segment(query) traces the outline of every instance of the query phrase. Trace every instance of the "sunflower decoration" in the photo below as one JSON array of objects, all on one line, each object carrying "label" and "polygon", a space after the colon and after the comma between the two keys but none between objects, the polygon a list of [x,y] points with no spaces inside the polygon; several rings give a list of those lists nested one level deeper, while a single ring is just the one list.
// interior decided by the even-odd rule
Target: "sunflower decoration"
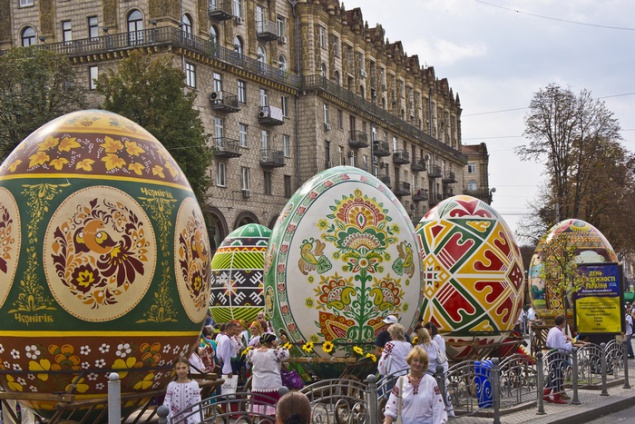
[{"label": "sunflower decoration", "polygon": [[322,345],[322,350],[327,354],[332,354],[330,353],[334,351],[335,345],[330,341],[325,341]]},{"label": "sunflower decoration", "polygon": [[285,343],[281,346],[282,348],[287,350],[291,350],[293,346],[290,342],[287,342]]},{"label": "sunflower decoration", "polygon": [[314,348],[314,343],[313,341],[309,341],[302,346],[302,350],[306,353],[309,354],[313,352]]},{"label": "sunflower decoration", "polygon": [[413,345],[418,345],[419,343],[418,336],[416,336],[412,338],[411,343]]},{"label": "sunflower decoration", "polygon": [[366,353],[365,357],[371,359],[373,362],[377,362],[377,358],[376,355],[375,355],[371,353]]},{"label": "sunflower decoration", "polygon": [[353,348],[353,352],[358,355],[361,356],[365,355],[364,354],[364,350],[359,346],[354,346]]},{"label": "sunflower decoration", "polygon": [[253,349],[253,346],[249,346],[243,350],[241,354],[241,355],[245,356],[247,355],[249,351]]}]

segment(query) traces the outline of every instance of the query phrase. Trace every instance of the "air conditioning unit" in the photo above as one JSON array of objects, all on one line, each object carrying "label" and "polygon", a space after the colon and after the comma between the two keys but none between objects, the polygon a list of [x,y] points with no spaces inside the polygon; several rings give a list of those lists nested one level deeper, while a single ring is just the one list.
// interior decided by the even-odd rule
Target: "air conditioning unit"
[{"label": "air conditioning unit", "polygon": [[235,22],[238,24],[243,24],[243,22],[244,22],[242,17],[238,16],[235,17]]},{"label": "air conditioning unit", "polygon": [[242,189],[243,198],[246,199],[250,198],[251,196],[251,190],[249,189]]},{"label": "air conditioning unit", "polygon": [[326,131],[330,131],[331,129],[331,128],[330,124],[326,123],[324,123],[324,130]]},{"label": "air conditioning unit", "polygon": [[222,101],[223,97],[223,96],[222,92],[212,92],[210,95],[210,101],[214,101],[212,102],[218,101]]},{"label": "air conditioning unit", "polygon": [[269,118],[270,116],[270,108],[268,107],[262,107],[260,112],[259,113],[259,118]]},{"label": "air conditioning unit", "polygon": [[285,36],[280,36],[279,40],[279,44],[286,44],[287,42],[287,40]]},{"label": "air conditioning unit", "polygon": [[361,78],[366,78],[367,76],[367,74],[365,70],[360,70],[360,74]]}]

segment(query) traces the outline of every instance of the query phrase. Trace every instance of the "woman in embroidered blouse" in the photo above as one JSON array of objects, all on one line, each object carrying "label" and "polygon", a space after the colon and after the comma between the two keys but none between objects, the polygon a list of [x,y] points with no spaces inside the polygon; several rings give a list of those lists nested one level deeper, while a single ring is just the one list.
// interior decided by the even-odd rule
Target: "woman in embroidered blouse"
[{"label": "woman in embroidered blouse", "polygon": [[[198,406],[201,401],[200,389],[197,382],[188,378],[188,373],[190,369],[190,364],[186,359],[181,358],[175,363],[176,380],[169,383],[166,392],[163,404],[169,409],[169,420],[178,419],[188,416],[185,424],[197,424],[201,422],[201,417]],[[189,416],[192,412],[197,412]]]},{"label": "woman in embroidered blouse", "polygon": [[378,370],[381,375],[402,375],[406,373],[408,366],[406,358],[412,347],[411,343],[406,341],[405,336],[405,328],[399,323],[393,324],[388,328],[388,332],[391,338],[391,341],[387,342],[383,349],[381,357],[378,362]]},{"label": "woman in embroidered blouse", "polygon": [[405,358],[410,367],[410,372],[405,376],[400,377],[391,391],[384,413],[385,419],[383,424],[391,424],[399,414],[399,398],[401,385],[401,417],[404,424],[440,424],[447,423],[448,419],[441,393],[434,377],[426,373],[428,366],[428,355],[421,346],[415,346]]},{"label": "woman in embroidered blouse", "polygon": [[276,334],[266,333],[260,337],[260,343],[259,347],[249,350],[247,357],[247,361],[251,364],[252,374],[251,391],[254,395],[254,412],[270,415],[275,415],[275,405],[280,396],[279,391],[282,386],[281,371],[281,363],[289,358],[289,351],[280,347],[276,347]]},{"label": "woman in embroidered blouse", "polygon": [[[420,346],[426,351],[429,360],[428,373],[435,374],[438,363],[438,352],[441,348],[436,341],[432,340],[431,336],[427,329],[422,326],[417,326],[416,330],[416,335],[418,339],[419,346]],[[448,363],[447,361],[442,364],[444,373],[448,371]]]}]

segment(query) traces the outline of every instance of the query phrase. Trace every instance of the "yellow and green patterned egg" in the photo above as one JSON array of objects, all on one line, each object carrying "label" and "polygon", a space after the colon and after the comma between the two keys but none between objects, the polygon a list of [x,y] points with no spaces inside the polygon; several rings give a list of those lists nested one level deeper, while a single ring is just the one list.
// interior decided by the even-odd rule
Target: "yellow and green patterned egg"
[{"label": "yellow and green patterned egg", "polygon": [[[564,312],[563,298],[557,294],[552,285],[546,283],[544,276],[544,266],[540,254],[545,248],[546,244],[550,243],[554,238],[564,236],[568,245],[575,245],[575,261],[580,264],[619,262],[616,254],[610,243],[596,227],[582,220],[574,219],[567,219],[555,225],[547,232],[547,236],[539,242],[531,260],[528,274],[529,280],[529,294],[537,316],[541,318],[552,318]],[[572,302],[567,306],[570,315],[572,310]],[[566,299],[571,302],[571,292]]]},{"label": "yellow and green patterned egg", "polygon": [[499,343],[513,330],[523,305],[525,282],[521,255],[512,233],[502,217],[488,204],[471,196],[459,195],[445,200],[429,211],[422,219],[417,227],[417,234],[422,247],[422,262],[425,299],[422,311],[424,320],[434,322],[445,339],[448,356],[456,361],[469,357],[482,357],[492,350],[487,346]]},{"label": "yellow and green patterned egg", "polygon": [[223,323],[233,320],[243,319],[248,323],[253,321],[259,312],[264,309],[263,287],[264,281],[264,258],[271,234],[271,230],[260,224],[250,223],[236,229],[225,238],[214,255],[211,265],[211,272],[212,276],[210,310],[215,323]]},{"label": "yellow and green patterned egg", "polygon": [[345,357],[358,358],[373,351],[375,338],[384,325],[381,319],[390,314],[396,315],[406,330],[415,323],[422,304],[421,267],[413,225],[398,198],[379,179],[364,171],[353,167],[339,166],[324,171],[311,178],[291,197],[273,228],[265,264],[265,295],[266,311],[278,333],[284,333],[295,347],[295,354],[328,360],[332,357]]},{"label": "yellow and green patterned egg", "polygon": [[[0,384],[3,390],[20,394],[46,394],[66,392],[74,382],[77,400],[106,397],[109,375],[113,371],[120,373],[122,393],[139,393],[164,387],[171,379],[170,371],[175,360],[182,355],[187,356],[198,339],[209,301],[210,247],[202,212],[185,176],[163,145],[144,129],[126,118],[104,111],[88,110],[67,114],[44,125],[22,141],[0,167],[0,236],[2,240],[0,259]],[[31,399],[28,404],[43,416],[53,414],[54,403]]]}]

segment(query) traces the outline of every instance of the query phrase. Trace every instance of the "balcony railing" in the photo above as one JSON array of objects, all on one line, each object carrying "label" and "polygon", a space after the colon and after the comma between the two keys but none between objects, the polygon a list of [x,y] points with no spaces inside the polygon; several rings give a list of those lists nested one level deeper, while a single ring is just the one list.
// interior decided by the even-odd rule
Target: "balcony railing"
[{"label": "balcony railing", "polygon": [[213,141],[215,150],[214,155],[215,157],[234,158],[242,156],[242,153],[240,152],[239,141],[225,137],[217,137],[212,139]]},{"label": "balcony railing", "polygon": [[431,178],[438,178],[442,176],[442,171],[440,166],[438,165],[431,165],[428,171],[428,177]]},{"label": "balcony railing", "polygon": [[237,96],[223,91],[224,92],[214,92],[210,93],[210,98],[211,108],[218,111],[223,112],[231,113],[240,111],[240,108]]},{"label": "balcony railing", "polygon": [[209,0],[208,5],[208,14],[211,19],[218,21],[222,21],[230,19],[233,17],[232,4],[232,0]]},{"label": "balcony railing", "polygon": [[356,130],[351,130],[349,134],[349,146],[352,148],[364,148],[369,146],[368,139],[368,135],[362,131]]},{"label": "balcony railing", "polygon": [[204,39],[187,33],[175,27],[160,27],[138,31],[110,34],[104,36],[74,40],[70,42],[43,44],[37,47],[74,57],[90,54],[96,54],[142,47],[174,46],[195,52],[207,58],[214,59],[256,74],[263,75],[270,79],[288,86],[301,88],[301,79],[296,75],[253,59],[231,49],[220,46],[208,39]]},{"label": "balcony railing", "polygon": [[418,172],[425,171],[426,169],[426,160],[421,158],[414,160],[413,161],[411,165],[411,170],[414,172]]},{"label": "balcony railing", "polygon": [[374,141],[373,144],[373,155],[375,156],[382,157],[389,156],[390,154],[390,147],[388,142],[384,141]]},{"label": "balcony railing", "polygon": [[446,171],[443,176],[442,178],[442,182],[446,184],[455,183],[456,183],[456,176],[454,172],[452,171]]},{"label": "balcony railing", "polygon": [[398,197],[410,195],[411,193],[411,187],[410,183],[406,182],[398,182],[398,183],[394,189],[393,192]]},{"label": "balcony railing", "polygon": [[430,195],[430,199],[429,202],[431,206],[440,203],[444,198],[442,194],[438,193],[433,193]]},{"label": "balcony railing", "polygon": [[260,162],[261,167],[266,168],[271,168],[284,167],[285,163],[284,158],[284,153],[285,152],[271,149],[262,149],[262,154]]},{"label": "balcony railing", "polygon": [[390,187],[391,179],[389,175],[381,175],[378,177],[381,182]]},{"label": "balcony railing", "polygon": [[259,112],[258,119],[261,124],[268,125],[280,125],[284,124],[284,118],[283,114],[282,109],[272,106],[261,106]]},{"label": "balcony railing", "polygon": [[428,189],[418,188],[412,191],[412,200],[416,202],[428,200]]},{"label": "balcony railing", "polygon": [[393,152],[393,162],[395,165],[399,165],[406,164],[410,163],[409,152],[406,150],[397,150]]},{"label": "balcony railing", "polygon": [[279,38],[278,32],[277,23],[268,20],[256,21],[256,36],[258,40],[263,41],[273,41]]}]

